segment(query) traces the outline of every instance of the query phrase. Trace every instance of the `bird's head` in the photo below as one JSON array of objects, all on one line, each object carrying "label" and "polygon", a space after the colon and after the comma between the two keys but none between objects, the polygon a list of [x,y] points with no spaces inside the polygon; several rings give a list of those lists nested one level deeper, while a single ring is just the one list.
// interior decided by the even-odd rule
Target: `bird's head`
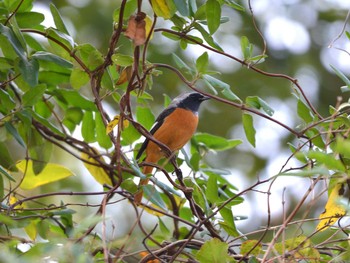
[{"label": "bird's head", "polygon": [[206,100],[210,99],[210,97],[209,97],[197,92],[191,92],[189,93],[185,93],[179,96],[174,99],[174,103],[176,103],[176,106],[182,108],[190,110],[194,112],[197,112],[201,103]]}]

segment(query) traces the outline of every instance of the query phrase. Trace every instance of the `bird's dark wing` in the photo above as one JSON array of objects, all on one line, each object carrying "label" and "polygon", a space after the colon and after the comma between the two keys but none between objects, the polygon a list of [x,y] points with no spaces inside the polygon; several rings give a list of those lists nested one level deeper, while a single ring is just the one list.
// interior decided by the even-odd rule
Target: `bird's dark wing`
[{"label": "bird's dark wing", "polygon": [[[177,107],[173,105],[169,105],[157,118],[154,125],[153,126],[150,131],[150,132],[153,136],[157,130],[161,127],[163,123],[165,118],[173,112],[176,108]],[[147,147],[149,140],[147,137],[141,146],[137,155],[136,157],[137,161],[141,156]]]}]

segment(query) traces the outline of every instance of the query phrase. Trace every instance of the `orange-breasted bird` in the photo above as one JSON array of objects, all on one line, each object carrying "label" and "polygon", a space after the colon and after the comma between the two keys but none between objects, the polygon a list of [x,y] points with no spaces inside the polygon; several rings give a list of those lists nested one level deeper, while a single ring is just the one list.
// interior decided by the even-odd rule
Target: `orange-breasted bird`
[{"label": "orange-breasted bird", "polygon": [[[198,112],[200,104],[204,101],[210,98],[197,92],[192,92],[190,93],[185,93],[175,98],[169,106],[161,112],[152,128],[151,128],[150,132],[156,140],[164,144],[172,151],[176,151],[180,149],[189,141],[196,130],[198,123]],[[139,159],[144,152],[146,152],[145,162],[156,164],[164,155],[159,145],[148,139],[146,139],[143,143],[137,155],[136,159]],[[136,204],[140,204],[142,199],[143,193],[142,189],[141,189],[135,194],[134,199]],[[144,166],[143,171],[144,174],[148,174],[152,172],[153,168],[152,166]],[[149,179],[141,179],[139,186],[145,185],[148,183]]]}]

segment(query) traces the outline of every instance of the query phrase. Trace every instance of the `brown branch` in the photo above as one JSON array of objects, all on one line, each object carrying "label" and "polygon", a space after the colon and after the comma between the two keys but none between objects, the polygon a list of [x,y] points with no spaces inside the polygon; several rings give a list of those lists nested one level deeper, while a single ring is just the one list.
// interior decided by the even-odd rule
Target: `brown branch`
[{"label": "brown branch", "polygon": [[281,78],[286,79],[293,83],[296,86],[308,105],[315,115],[317,115],[320,119],[324,119],[323,118],[314,107],[310,101],[305,94],[303,90],[296,79],[284,74],[274,73],[267,72],[257,68],[254,66],[247,63],[247,62],[240,59],[234,56],[224,52],[211,47],[195,40],[186,35],[186,34],[163,28],[159,28],[154,30],[156,32],[166,32],[189,40],[209,50],[229,58],[234,60],[245,66],[249,69],[266,76],[276,78]]},{"label": "brown branch", "polygon": [[293,129],[281,122],[275,119],[270,116],[259,111],[255,109],[247,107],[245,104],[238,103],[231,101],[225,99],[205,92],[199,90],[190,82],[185,78],[179,70],[169,65],[165,64],[155,63],[154,65],[147,70],[147,72],[152,70],[154,68],[160,67],[169,69],[171,70],[178,75],[178,76],[187,86],[193,90],[203,94],[216,100],[225,104],[227,104],[239,109],[249,112],[264,118],[281,126],[299,138],[302,137],[307,138],[301,133]]},{"label": "brown branch", "polygon": [[4,24],[6,26],[9,22],[12,17],[17,13],[22,4],[23,4],[24,0],[21,0],[15,9],[6,20]]},{"label": "brown branch", "polygon": [[91,75],[91,71],[90,70],[78,56],[77,57],[74,50],[72,50],[64,44],[56,39],[50,36],[46,33],[38,30],[32,29],[21,29],[21,32],[32,33],[41,35],[48,39],[49,39],[57,44],[61,47],[78,63],[87,74]]}]

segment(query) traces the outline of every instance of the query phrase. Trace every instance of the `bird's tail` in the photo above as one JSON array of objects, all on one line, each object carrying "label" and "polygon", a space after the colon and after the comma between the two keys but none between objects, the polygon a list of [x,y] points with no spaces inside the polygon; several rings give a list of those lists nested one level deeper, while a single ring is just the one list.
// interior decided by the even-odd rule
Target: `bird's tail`
[{"label": "bird's tail", "polygon": [[[143,191],[142,187],[143,185],[147,185],[149,181],[148,177],[147,179],[141,179],[139,183],[139,190],[134,196],[134,201],[136,205],[140,205],[140,204],[142,200],[143,195]],[[145,166],[143,170],[143,172],[145,175],[151,173],[152,173],[153,167],[149,166]]]}]

